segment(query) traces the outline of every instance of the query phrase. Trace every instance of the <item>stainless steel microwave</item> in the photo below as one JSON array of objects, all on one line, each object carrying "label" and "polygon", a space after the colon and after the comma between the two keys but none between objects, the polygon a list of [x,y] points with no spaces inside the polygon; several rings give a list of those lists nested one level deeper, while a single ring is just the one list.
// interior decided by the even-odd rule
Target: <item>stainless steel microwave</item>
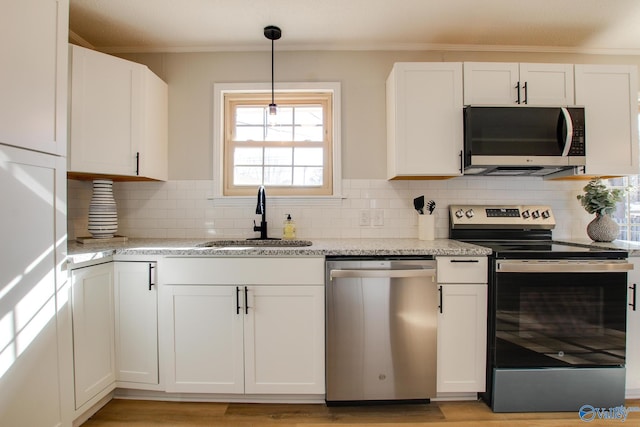
[{"label": "stainless steel microwave", "polygon": [[464,110],[464,175],[494,175],[515,176],[519,175],[542,176],[585,165],[585,116],[584,107],[570,106],[560,107],[510,106],[466,106]]}]

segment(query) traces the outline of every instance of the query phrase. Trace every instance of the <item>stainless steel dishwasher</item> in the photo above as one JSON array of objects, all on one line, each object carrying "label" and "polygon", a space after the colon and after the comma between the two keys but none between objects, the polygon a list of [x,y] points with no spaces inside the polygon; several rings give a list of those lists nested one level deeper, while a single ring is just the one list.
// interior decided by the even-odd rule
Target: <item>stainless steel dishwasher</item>
[{"label": "stainless steel dishwasher", "polygon": [[327,325],[326,348],[326,400],[328,405],[354,402],[417,401],[427,401],[436,394],[436,339],[439,296],[436,280],[436,261],[428,259],[361,259],[347,259],[338,258],[326,260],[326,293]]}]

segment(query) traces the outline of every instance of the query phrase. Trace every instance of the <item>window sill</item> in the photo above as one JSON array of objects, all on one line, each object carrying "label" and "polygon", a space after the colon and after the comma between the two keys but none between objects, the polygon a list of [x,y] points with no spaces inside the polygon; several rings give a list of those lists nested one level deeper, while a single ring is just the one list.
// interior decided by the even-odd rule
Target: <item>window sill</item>
[{"label": "window sill", "polygon": [[[267,196],[267,203],[271,206],[298,206],[300,207],[311,206],[338,207],[342,205],[342,201],[346,197],[338,196]],[[207,200],[211,201],[214,206],[224,207],[229,206],[244,206],[249,202],[254,203],[257,196],[224,196],[222,197],[209,197]]]}]

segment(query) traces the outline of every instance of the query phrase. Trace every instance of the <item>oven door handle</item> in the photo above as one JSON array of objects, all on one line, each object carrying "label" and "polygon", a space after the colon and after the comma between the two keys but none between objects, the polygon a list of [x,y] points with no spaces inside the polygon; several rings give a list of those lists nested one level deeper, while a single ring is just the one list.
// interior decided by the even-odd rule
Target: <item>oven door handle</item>
[{"label": "oven door handle", "polygon": [[536,261],[507,260],[496,262],[496,273],[591,273],[614,272],[625,272],[633,270],[633,264],[627,262],[585,261]]}]

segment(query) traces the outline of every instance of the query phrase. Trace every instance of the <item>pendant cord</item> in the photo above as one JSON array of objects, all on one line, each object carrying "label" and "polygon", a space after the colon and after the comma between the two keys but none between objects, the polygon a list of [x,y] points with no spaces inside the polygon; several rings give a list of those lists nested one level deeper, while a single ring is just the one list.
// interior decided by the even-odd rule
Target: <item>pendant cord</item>
[{"label": "pendant cord", "polygon": [[272,38],[271,43],[272,41],[271,64],[271,71],[272,89],[272,104],[275,104],[274,99],[274,41]]}]

